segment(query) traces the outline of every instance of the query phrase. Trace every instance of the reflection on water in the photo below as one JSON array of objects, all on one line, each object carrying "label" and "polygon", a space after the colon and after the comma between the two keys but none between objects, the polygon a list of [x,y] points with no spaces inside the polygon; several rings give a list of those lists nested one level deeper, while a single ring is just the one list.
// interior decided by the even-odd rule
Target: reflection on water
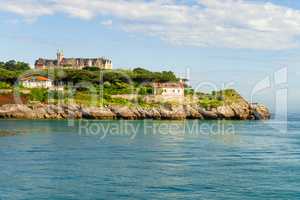
[{"label": "reflection on water", "polygon": [[1,130],[17,132],[16,136],[0,137],[1,174],[0,179],[0,199],[174,199],[297,199],[300,194],[300,137],[299,133],[300,123],[295,120],[288,123],[288,134],[280,134],[278,123],[273,121],[266,122],[246,121],[200,121],[196,120],[178,121],[77,121],[70,128],[67,121],[40,121],[2,120],[0,124]]}]

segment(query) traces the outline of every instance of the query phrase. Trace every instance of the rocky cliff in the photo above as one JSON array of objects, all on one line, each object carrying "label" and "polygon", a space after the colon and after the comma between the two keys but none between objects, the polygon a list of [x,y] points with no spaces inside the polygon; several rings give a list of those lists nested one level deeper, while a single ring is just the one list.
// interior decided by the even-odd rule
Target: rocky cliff
[{"label": "rocky cliff", "polygon": [[187,104],[182,105],[153,107],[147,108],[139,106],[129,106],[113,105],[102,107],[89,107],[77,105],[60,105],[38,104],[33,105],[15,104],[8,104],[0,107],[0,118],[34,119],[79,119],[83,118],[90,119],[161,119],[172,120],[195,119],[222,119],[245,120],[266,120],[270,118],[270,112],[266,106],[258,104],[250,104],[245,101],[217,107],[209,110],[207,110],[196,104]]}]

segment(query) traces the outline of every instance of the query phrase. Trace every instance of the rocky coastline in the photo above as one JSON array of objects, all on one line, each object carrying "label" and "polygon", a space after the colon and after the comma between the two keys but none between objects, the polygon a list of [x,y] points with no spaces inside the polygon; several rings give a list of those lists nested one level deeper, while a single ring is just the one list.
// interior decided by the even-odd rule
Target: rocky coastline
[{"label": "rocky coastline", "polygon": [[61,105],[47,104],[38,103],[40,104],[8,104],[0,106],[0,118],[5,119],[101,119],[99,120],[108,119],[125,119],[129,120],[142,119],[171,120],[197,119],[202,120],[216,120],[220,119],[235,120],[266,120],[270,119],[271,114],[266,106],[259,104],[249,104],[247,101],[242,103],[234,103],[230,105],[224,105],[208,110],[196,104],[187,104],[172,106],[149,107],[149,108],[142,107],[138,105],[134,106],[111,105],[100,107],[91,107],[74,104],[70,105],[65,104]]}]

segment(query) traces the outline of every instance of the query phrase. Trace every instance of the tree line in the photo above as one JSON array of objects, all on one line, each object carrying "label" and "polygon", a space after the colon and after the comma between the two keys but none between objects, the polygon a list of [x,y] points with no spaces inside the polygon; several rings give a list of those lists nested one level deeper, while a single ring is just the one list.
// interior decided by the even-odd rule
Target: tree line
[{"label": "tree line", "polygon": [[46,70],[41,70],[37,71],[30,68],[29,64],[19,61],[11,60],[6,62],[0,62],[0,82],[3,82],[12,85],[16,82],[19,77],[25,73],[30,74],[38,74],[48,76],[52,78],[56,83],[61,83],[65,84],[70,83],[76,84],[82,82],[88,82],[97,85],[105,83],[107,87],[118,88],[125,88],[129,85],[137,86],[143,84],[147,85],[147,83],[158,82],[175,82],[179,81],[175,74],[171,71],[154,72],[143,68],[136,68],[132,70],[126,69],[102,70],[98,68],[94,67],[87,67],[82,70],[60,69],[50,70],[49,72]]}]

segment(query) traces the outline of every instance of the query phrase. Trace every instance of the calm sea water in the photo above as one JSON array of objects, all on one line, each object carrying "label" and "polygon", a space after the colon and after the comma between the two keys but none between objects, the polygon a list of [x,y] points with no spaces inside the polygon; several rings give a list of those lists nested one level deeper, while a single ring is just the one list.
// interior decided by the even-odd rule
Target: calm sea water
[{"label": "calm sea water", "polygon": [[65,121],[39,121],[5,120],[0,121],[0,130],[9,130],[17,132],[16,136],[0,137],[0,199],[244,199],[300,199],[300,121],[296,118],[291,118],[287,125],[280,121],[257,122],[251,121],[229,121],[220,123],[215,121],[192,121],[180,122],[162,121],[89,121],[69,123]]}]

